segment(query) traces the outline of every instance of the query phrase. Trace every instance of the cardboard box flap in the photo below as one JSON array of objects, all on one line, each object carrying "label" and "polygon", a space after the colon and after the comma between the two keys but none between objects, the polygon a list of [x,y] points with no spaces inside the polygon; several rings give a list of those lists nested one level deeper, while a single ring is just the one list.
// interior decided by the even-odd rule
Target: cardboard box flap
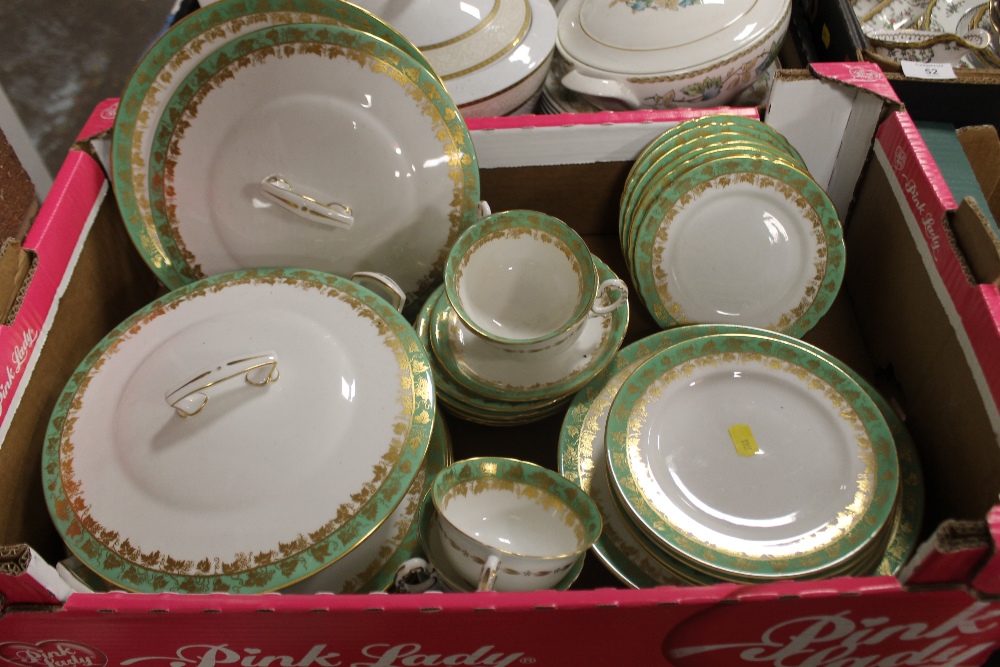
[{"label": "cardboard box flap", "polygon": [[[825,79],[819,79],[804,71],[778,71],[772,86],[765,122],[786,137],[801,154],[812,176],[827,192],[843,221],[847,219],[851,202],[886,101],[884,88],[888,86],[880,72],[860,64],[853,67],[827,68]],[[818,136],[826,140],[815,141]]]},{"label": "cardboard box flap", "polygon": [[1000,239],[973,196],[966,196],[961,200],[958,210],[952,215],[951,225],[958,248],[969,268],[975,282],[1000,286]]},{"label": "cardboard box flap", "polygon": [[908,585],[935,585],[970,580],[977,569],[986,560],[991,548],[991,539],[988,525],[983,521],[969,521],[945,520],[935,531],[931,537],[920,546],[899,576],[900,581]]},{"label": "cardboard box flap", "polygon": [[[893,114],[881,126],[874,150],[877,166],[868,169],[846,237],[852,268],[844,283],[855,305],[874,362],[899,383],[906,422],[915,440],[926,475],[928,497],[937,501],[927,505],[928,525],[936,525],[949,518],[981,520],[995,503],[1000,492],[1000,425],[995,386],[1000,380],[994,360],[987,369],[986,359],[1000,342],[990,307],[978,289],[992,286],[971,286],[958,255],[947,240],[946,211],[950,195],[937,174],[926,169],[930,155],[906,114]],[[889,209],[883,205],[887,195],[902,203],[902,207]]]},{"label": "cardboard box flap", "polygon": [[[604,112],[589,114],[533,115],[504,118],[470,118],[466,124],[472,132],[480,169],[553,165],[588,164],[622,161],[631,162],[657,136],[679,122],[705,115],[705,111],[696,109],[675,109],[626,112]],[[748,117],[759,118],[755,108],[734,107],[712,110],[716,113],[730,113]],[[516,141],[516,135],[528,133],[529,141]],[[594,132],[594,125],[606,127],[608,132]]]}]

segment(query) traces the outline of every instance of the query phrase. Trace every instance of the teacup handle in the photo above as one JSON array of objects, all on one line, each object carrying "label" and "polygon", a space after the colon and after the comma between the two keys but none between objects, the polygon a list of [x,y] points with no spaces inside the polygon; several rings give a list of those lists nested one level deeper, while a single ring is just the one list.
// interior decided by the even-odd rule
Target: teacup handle
[{"label": "teacup handle", "polygon": [[404,593],[421,593],[435,588],[439,583],[439,576],[435,568],[427,561],[418,557],[407,560],[398,567],[394,579],[394,586],[397,592]]},{"label": "teacup handle", "polygon": [[338,202],[324,204],[313,198],[296,191],[294,186],[281,175],[275,174],[263,178],[259,184],[259,190],[262,195],[272,202],[296,215],[311,221],[320,223],[343,229],[350,229],[354,223],[353,213],[350,207]]},{"label": "teacup handle", "polygon": [[223,362],[198,374],[192,379],[165,395],[166,402],[182,418],[191,417],[201,412],[208,403],[211,396],[217,393],[221,384],[242,376],[247,384],[257,387],[263,387],[278,380],[279,374],[277,358],[272,352],[248,357],[243,357]]},{"label": "teacup handle", "polygon": [[[597,295],[591,309],[594,314],[603,315],[613,311],[625,304],[628,300],[628,288],[626,283],[622,279],[615,278],[613,279],[608,279],[600,283],[597,290]],[[613,290],[617,290],[619,294],[617,298],[611,303],[607,305],[600,305],[602,298],[607,292]]]},{"label": "teacup handle", "polygon": [[406,295],[394,280],[382,273],[361,271],[352,274],[351,280],[373,292],[388,302],[397,311],[401,312],[406,302]]},{"label": "teacup handle", "polygon": [[482,220],[492,215],[491,207],[485,200],[481,200],[477,206],[477,215],[479,220]]},{"label": "teacup handle", "polygon": [[561,84],[566,88],[582,94],[618,100],[630,109],[638,109],[642,107],[642,102],[634,93],[619,82],[612,79],[602,78],[586,75],[574,69],[570,71],[562,77]]},{"label": "teacup handle", "polygon": [[487,592],[492,591],[495,585],[498,570],[500,562],[496,555],[489,555],[482,567],[476,589],[477,592]]}]

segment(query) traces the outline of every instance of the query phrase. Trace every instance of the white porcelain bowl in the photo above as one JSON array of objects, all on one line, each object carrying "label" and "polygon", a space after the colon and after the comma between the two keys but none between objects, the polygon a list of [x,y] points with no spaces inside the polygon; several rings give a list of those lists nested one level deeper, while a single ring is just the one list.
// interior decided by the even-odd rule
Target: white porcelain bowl
[{"label": "white porcelain bowl", "polygon": [[554,51],[557,25],[556,13],[549,0],[475,0],[459,2],[452,0],[357,0],[357,4],[389,23],[418,47],[444,82],[450,95],[465,117],[494,116],[529,111],[541,88]]},{"label": "white porcelain bowl", "polygon": [[719,2],[688,0],[568,0],[560,10],[556,49],[565,65],[560,80],[564,87],[589,97],[608,108],[657,108],[718,106],[730,100],[760,77],[775,59],[790,19],[790,0],[723,0]]}]

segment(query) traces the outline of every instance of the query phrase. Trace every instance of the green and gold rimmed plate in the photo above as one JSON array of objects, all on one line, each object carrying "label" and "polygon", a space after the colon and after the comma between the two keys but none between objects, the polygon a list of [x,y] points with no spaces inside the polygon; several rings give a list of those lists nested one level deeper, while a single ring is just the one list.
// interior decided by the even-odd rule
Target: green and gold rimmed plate
[{"label": "green and gold rimmed plate", "polygon": [[875,574],[896,574],[912,553],[922,520],[924,496],[922,471],[914,444],[901,420],[885,399],[851,369],[819,349],[787,336],[759,329],[725,325],[692,325],[663,331],[622,348],[611,363],[575,395],[565,415],[558,444],[560,473],[578,485],[594,499],[605,521],[602,535],[593,547],[594,552],[623,583],[638,588],[678,583],[675,572],[649,555],[627,521],[617,511],[614,495],[608,483],[605,444],[605,431],[611,404],[621,387],[636,368],[652,355],[673,345],[708,335],[739,333],[756,333],[799,345],[837,365],[854,379],[873,399],[886,421],[893,436],[900,465],[899,513],[893,519],[891,536]]},{"label": "green and gold rimmed plate", "polygon": [[[557,399],[571,395],[584,385],[609,362],[620,347],[628,326],[628,305],[620,307],[606,315],[589,315],[577,340],[550,349],[523,353],[512,352],[495,346],[466,330],[444,294],[434,308],[430,332],[433,355],[451,378],[469,391],[491,399],[512,402],[533,402]],[[593,257],[600,281],[617,277],[599,258]],[[609,302],[611,298],[606,294],[602,298]]]},{"label": "green and gold rimmed plate", "polygon": [[399,33],[378,18],[354,5],[340,0],[221,0],[186,17],[171,27],[146,53],[135,68],[121,96],[112,137],[112,184],[127,227],[142,256],[164,284],[174,289],[190,281],[174,270],[152,224],[148,188],[150,152],[153,133],[172,94],[190,72],[217,49],[234,39],[253,31],[277,25],[297,23],[333,24],[351,27],[382,39],[403,51],[426,69],[432,71],[421,52]]},{"label": "green and gold rimmed plate", "polygon": [[642,221],[651,206],[655,204],[664,190],[686,174],[707,163],[723,159],[742,159],[750,161],[766,161],[795,170],[799,170],[796,164],[787,157],[751,144],[732,142],[690,154],[684,154],[655,163],[641,183],[633,198],[626,204],[625,223],[621,231],[623,248],[630,265],[635,256],[634,250],[640,236],[642,224],[635,224],[637,220]]},{"label": "green and gold rimmed plate", "polygon": [[[421,504],[418,521],[419,525],[419,536],[423,558],[433,566],[441,588],[448,592],[474,592],[473,587],[463,580],[450,566],[446,558],[441,555],[443,548],[441,535],[435,524],[439,520],[429,493]],[[582,554],[568,570],[566,576],[562,578],[552,590],[568,590],[579,576],[583,568],[586,554]]]},{"label": "green and gold rimmed plate", "polygon": [[114,329],[83,360],[58,399],[43,447],[43,486],[52,519],[71,552],[102,577],[124,589],[147,592],[257,592],[284,588],[329,566],[353,550],[394,511],[417,476],[429,444],[436,409],[428,359],[409,323],[376,294],[339,277],[307,270],[263,269],[223,274],[188,285],[158,299]]},{"label": "green and gold rimmed plate", "polygon": [[636,224],[640,225],[631,263],[637,290],[655,321],[663,328],[684,324],[719,323],[755,326],[798,336],[809,330],[831,305],[843,279],[845,256],[842,230],[836,210],[822,189],[806,174],[770,160],[733,158],[711,161],[689,170],[663,190]]},{"label": "green and gold rimmed plate", "polygon": [[629,376],[611,406],[605,441],[613,488],[637,525],[663,549],[723,578],[758,579],[813,577],[868,554],[871,543],[881,535],[895,508],[898,488],[898,463],[891,433],[876,405],[860,386],[836,366],[806,349],[764,336],[735,334],[700,337],[654,354]]},{"label": "green and gold rimmed plate", "polygon": [[175,267],[189,279],[253,266],[299,266],[345,276],[358,271],[376,271],[393,277],[416,308],[441,276],[447,252],[461,231],[475,220],[479,194],[478,165],[465,122],[441,83],[402,51],[369,34],[341,27],[297,24],[256,31],[230,41],[197,66],[174,93],[158,124],[151,149],[149,193],[152,219],[160,242]]}]

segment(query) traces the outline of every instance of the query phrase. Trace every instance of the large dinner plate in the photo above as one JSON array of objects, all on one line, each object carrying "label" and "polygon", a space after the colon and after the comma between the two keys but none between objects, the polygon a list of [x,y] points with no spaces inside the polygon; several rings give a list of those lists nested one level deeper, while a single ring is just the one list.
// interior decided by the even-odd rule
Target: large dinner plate
[{"label": "large dinner plate", "polygon": [[[625,583],[636,588],[679,583],[675,573],[647,554],[642,544],[631,532],[625,518],[620,515],[608,480],[605,443],[606,427],[612,402],[630,375],[652,355],[679,343],[709,335],[753,332],[804,346],[803,342],[773,332],[730,325],[694,325],[661,331],[621,349],[613,361],[573,398],[564,419],[559,440],[559,472],[588,492],[601,511],[604,527],[601,536],[592,548],[605,565]],[[809,350],[838,365],[856,381],[875,402],[890,428],[900,463],[900,511],[896,516],[887,548],[876,570],[877,574],[897,574],[914,550],[923,514],[924,492],[922,471],[914,444],[903,423],[886,400],[864,380],[850,369],[818,348],[807,346]]]},{"label": "large dinner plate", "polygon": [[891,434],[879,410],[857,383],[831,363],[801,347],[762,336],[736,334],[708,336],[667,348],[646,360],[625,382],[611,406],[606,438],[608,462],[614,490],[637,524],[666,550],[703,568],[741,578],[802,578],[841,568],[847,562],[868,553],[893,514],[898,492],[898,462]]},{"label": "large dinner plate", "polygon": [[410,301],[418,304],[439,278],[447,252],[462,229],[474,221],[479,189],[476,157],[465,123],[439,81],[405,53],[366,33],[332,26],[286,25],[251,33],[227,43],[192,71],[173,95],[154,136],[149,169],[151,209],[157,235],[173,265],[192,278],[258,266],[299,266],[344,276],[359,271],[381,271],[397,281]]},{"label": "large dinner plate", "polygon": [[187,16],[169,29],[145,54],[134,70],[121,96],[112,137],[112,183],[127,228],[141,255],[165,285],[173,289],[189,282],[171,264],[153,227],[148,188],[149,153],[154,132],[172,95],[188,74],[216,50],[233,39],[268,26],[297,23],[336,24],[364,31],[388,42],[431,70],[420,51],[395,30],[373,15],[350,3],[339,0],[223,0]]},{"label": "large dinner plate", "polygon": [[123,322],[88,355],[61,394],[48,429],[43,456],[43,479],[51,516],[69,548],[86,565],[119,587],[137,591],[254,592],[282,588],[314,573],[350,552],[393,512],[419,473],[430,438],[435,409],[428,360],[410,325],[378,296],[346,280],[310,270],[249,270],[208,278],[170,293]]}]

